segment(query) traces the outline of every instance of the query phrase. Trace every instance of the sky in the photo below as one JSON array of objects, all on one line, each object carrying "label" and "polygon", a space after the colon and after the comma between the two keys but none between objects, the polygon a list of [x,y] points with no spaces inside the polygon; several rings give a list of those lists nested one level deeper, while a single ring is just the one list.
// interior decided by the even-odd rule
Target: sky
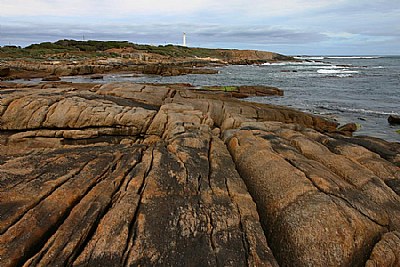
[{"label": "sky", "polygon": [[87,40],[120,40],[157,45],[174,44],[182,44],[182,34],[186,32],[188,46],[195,47],[253,49],[277,52],[288,55],[400,55],[400,0],[243,0],[111,0],[67,0],[0,0],[0,46],[9,45],[25,46],[34,43],[64,39]]}]

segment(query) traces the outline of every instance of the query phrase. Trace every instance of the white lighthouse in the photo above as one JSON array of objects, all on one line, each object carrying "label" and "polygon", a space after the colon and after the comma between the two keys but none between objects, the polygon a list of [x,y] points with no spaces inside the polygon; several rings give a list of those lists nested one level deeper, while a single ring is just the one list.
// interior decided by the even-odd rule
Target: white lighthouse
[{"label": "white lighthouse", "polygon": [[186,46],[186,34],[184,31],[183,36],[183,46]]}]

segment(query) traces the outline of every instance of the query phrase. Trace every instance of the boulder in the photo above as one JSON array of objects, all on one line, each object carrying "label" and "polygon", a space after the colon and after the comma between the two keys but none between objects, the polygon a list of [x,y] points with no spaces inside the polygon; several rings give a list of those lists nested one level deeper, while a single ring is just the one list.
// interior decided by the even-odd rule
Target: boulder
[{"label": "boulder", "polygon": [[396,115],[391,115],[388,117],[388,121],[389,123],[394,125],[395,124],[400,124],[400,116]]},{"label": "boulder", "polygon": [[348,123],[344,125],[339,127],[337,131],[347,136],[352,136],[353,132],[357,131],[360,127],[358,124],[354,123]]},{"label": "boulder", "polygon": [[[366,261],[376,241],[385,231],[384,225],[392,225],[397,229],[400,225],[399,209],[391,205],[399,201],[398,195],[386,186],[384,182],[370,172],[366,167],[362,167],[347,156],[338,155],[317,141],[322,136],[312,132],[291,130],[284,125],[278,128],[273,123],[268,130],[238,130],[228,140],[228,148],[232,155],[238,169],[257,205],[268,241],[279,263],[284,266],[360,266]],[[382,209],[389,213],[383,215]]]},{"label": "boulder", "polygon": [[400,266],[400,232],[393,231],[395,232],[389,232],[383,235],[381,239],[375,246],[372,252],[370,257],[365,266],[368,267],[380,267]]},{"label": "boulder", "polygon": [[338,131],[349,132],[353,132],[357,131],[359,127],[358,126],[356,123],[348,123],[344,125],[339,127],[338,130]]}]

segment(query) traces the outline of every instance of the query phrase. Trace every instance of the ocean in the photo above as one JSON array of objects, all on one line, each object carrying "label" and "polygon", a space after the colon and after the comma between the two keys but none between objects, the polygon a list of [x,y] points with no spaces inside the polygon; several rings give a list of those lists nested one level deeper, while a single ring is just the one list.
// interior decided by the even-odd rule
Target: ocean
[{"label": "ocean", "polygon": [[[400,141],[400,134],[395,131],[400,129],[400,125],[394,126],[389,125],[387,119],[390,114],[400,115],[400,57],[356,56],[337,57],[321,56],[319,57],[296,57],[301,61],[297,62],[269,63],[261,65],[235,65],[218,67],[219,73],[212,75],[190,75],[169,77],[151,76],[145,76],[135,77],[131,75],[105,75],[103,82],[122,81],[161,83],[190,83],[195,86],[216,85],[263,85],[274,86],[284,90],[284,97],[252,97],[244,101],[250,101],[280,105],[292,107],[307,112],[327,117],[342,124],[353,122],[359,124],[360,128],[354,135],[367,135],[384,139],[390,141]],[[87,82],[91,80],[83,77],[70,77],[62,80],[71,81]]]}]

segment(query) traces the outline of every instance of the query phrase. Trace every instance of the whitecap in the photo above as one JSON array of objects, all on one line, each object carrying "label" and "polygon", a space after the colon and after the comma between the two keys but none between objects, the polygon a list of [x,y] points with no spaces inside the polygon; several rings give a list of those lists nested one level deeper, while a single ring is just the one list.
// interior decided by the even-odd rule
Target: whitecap
[{"label": "whitecap", "polygon": [[349,109],[344,108],[343,109],[351,112],[364,113],[369,114],[386,115],[400,115],[399,113],[393,112],[387,112],[371,110],[366,109],[362,109],[348,108]]},{"label": "whitecap", "polygon": [[317,107],[323,109],[327,110],[345,112],[359,113],[366,114],[385,115],[400,115],[400,113],[392,112],[394,111],[390,112],[381,111],[371,110],[360,108],[350,108],[334,106],[326,106],[322,105]]},{"label": "whitecap", "polygon": [[274,63],[270,63],[266,62],[268,63],[264,63],[260,65],[267,66],[279,66],[294,65],[300,64],[302,63],[294,62],[284,62]]},{"label": "whitecap", "polygon": [[293,57],[297,59],[308,60],[321,60],[325,59],[325,57],[319,56],[303,56],[305,57],[301,56],[297,56],[299,57]]},{"label": "whitecap", "polygon": [[308,61],[303,61],[299,62],[286,62],[270,63],[266,63],[260,64],[263,66],[294,66],[311,65],[325,65],[327,64],[322,62]]},{"label": "whitecap", "polygon": [[337,75],[336,76],[336,77],[343,78],[353,77],[353,75],[351,74],[339,74]]},{"label": "whitecap", "polygon": [[317,72],[321,74],[345,74],[360,73],[357,71],[353,71],[345,69],[318,69]]},{"label": "whitecap", "polygon": [[381,57],[373,56],[332,56],[330,57],[325,57],[328,59],[377,59]]},{"label": "whitecap", "polygon": [[314,68],[327,69],[347,69],[347,67],[341,67],[334,65],[328,65],[324,66],[313,66]]}]

